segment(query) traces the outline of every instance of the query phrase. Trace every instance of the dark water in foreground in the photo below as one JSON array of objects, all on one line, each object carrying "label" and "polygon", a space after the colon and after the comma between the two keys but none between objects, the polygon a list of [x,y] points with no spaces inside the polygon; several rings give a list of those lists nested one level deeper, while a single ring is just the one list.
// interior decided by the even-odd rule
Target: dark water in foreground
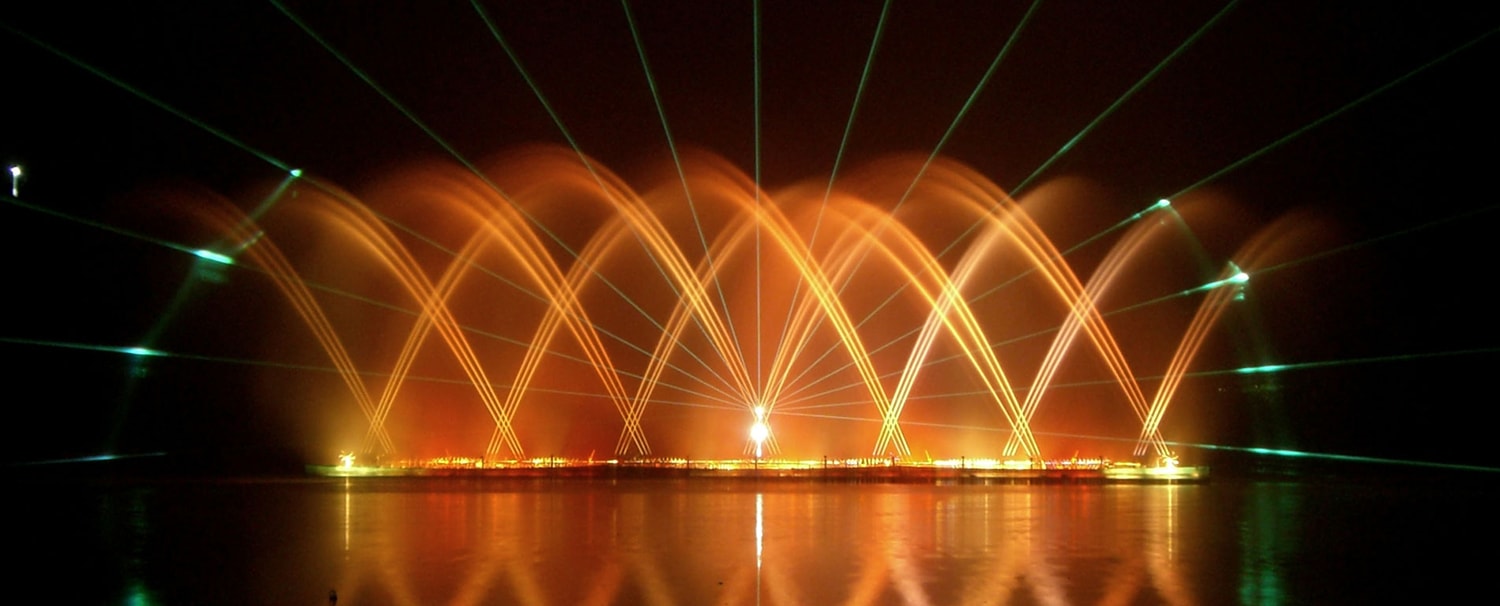
[{"label": "dark water in foreground", "polygon": [[439,479],[334,479],[125,481],[13,481],[5,499],[10,596],[41,596],[38,601],[93,604],[327,604],[329,588],[337,589],[339,605],[396,604],[1330,604],[1470,602],[1471,589],[1493,598],[1500,494],[1493,478],[1458,475],[1454,479],[1234,480],[1187,486],[830,484],[741,480],[639,480],[616,483]]}]

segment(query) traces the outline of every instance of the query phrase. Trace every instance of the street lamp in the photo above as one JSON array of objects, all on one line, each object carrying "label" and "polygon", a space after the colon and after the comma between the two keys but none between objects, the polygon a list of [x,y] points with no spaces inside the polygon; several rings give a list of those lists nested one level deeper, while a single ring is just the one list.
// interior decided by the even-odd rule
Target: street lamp
[{"label": "street lamp", "polygon": [[12,178],[12,183],[11,194],[13,198],[18,197],[18,182],[19,178],[22,174],[22,168],[18,165],[13,165],[9,167],[9,171]]}]

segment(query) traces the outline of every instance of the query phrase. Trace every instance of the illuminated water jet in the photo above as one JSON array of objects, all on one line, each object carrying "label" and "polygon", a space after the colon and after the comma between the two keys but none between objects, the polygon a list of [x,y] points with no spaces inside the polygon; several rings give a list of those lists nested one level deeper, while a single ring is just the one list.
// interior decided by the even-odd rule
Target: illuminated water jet
[{"label": "illuminated water jet", "polygon": [[[926,375],[968,376],[961,392],[983,393],[1009,432],[1007,448],[1039,461],[1044,453],[1030,426],[1075,337],[1084,334],[1138,421],[1141,447],[1169,457],[1159,429],[1178,382],[1224,305],[1249,277],[1235,266],[1218,280],[1192,291],[1208,293],[1154,399],[1147,400],[1119,341],[1096,304],[1154,229],[1145,223],[1122,239],[1085,283],[1024,208],[974,171],[944,159],[925,165],[918,186],[890,193],[852,179],[859,188],[822,193],[797,185],[780,192],[759,191],[744,174],[707,153],[685,155],[680,185],[640,191],[569,150],[535,147],[498,162],[485,177],[443,167],[416,172],[366,202],[301,176],[265,217],[250,218],[225,209],[209,214],[224,236],[279,287],[337,369],[368,424],[363,449],[389,454],[397,449],[388,425],[434,330],[483,405],[493,427],[483,455],[490,460],[525,457],[517,422],[526,401],[551,401],[560,375],[570,391],[610,400],[618,420],[617,456],[651,456],[650,434],[676,430],[650,424],[647,413],[671,402],[689,409],[749,412],[755,457],[781,449],[769,420],[786,402],[801,407],[858,397],[878,422],[872,454],[908,458],[912,452],[900,420]],[[344,343],[347,333],[275,242],[287,223],[329,241],[322,255],[298,263],[327,276],[364,266],[358,277],[388,290],[411,314],[388,326],[401,340],[361,333],[362,340],[396,347],[382,369],[357,364]],[[997,316],[968,292],[1019,300],[1059,329],[1047,354],[1038,357],[998,346],[1004,326],[1016,319]],[[906,210],[940,206],[956,227],[979,221],[981,229],[953,240],[934,239],[932,226],[886,208],[899,194]],[[938,347],[952,352],[962,371],[929,355]],[[780,326],[742,318],[765,309],[765,317],[786,317]],[[371,390],[368,373],[387,369],[383,387]],[[1173,211],[1163,200],[1131,218]],[[422,216],[393,216],[402,204],[427,210]],[[1035,372],[1033,383],[1018,389],[1012,377]],[[492,382],[496,373],[513,376],[509,385]],[[492,182],[507,183],[506,195],[493,190]],[[689,194],[695,199],[690,213],[681,206]],[[962,253],[947,262],[937,251]]]}]

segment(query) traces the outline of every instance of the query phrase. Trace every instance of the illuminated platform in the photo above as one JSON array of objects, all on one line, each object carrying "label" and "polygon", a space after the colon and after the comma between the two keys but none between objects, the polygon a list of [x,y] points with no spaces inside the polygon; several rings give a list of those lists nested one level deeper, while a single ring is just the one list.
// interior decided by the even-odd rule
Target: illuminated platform
[{"label": "illuminated platform", "polygon": [[924,462],[903,462],[886,459],[862,459],[802,461],[770,460],[678,460],[592,461],[557,459],[491,462],[474,459],[461,459],[370,466],[352,465],[306,465],[308,475],[351,478],[384,477],[610,480],[618,479],[687,478],[720,479],[775,479],[840,482],[915,483],[1199,483],[1209,481],[1209,468],[1201,466],[1148,466],[1097,461],[1032,461],[950,460]]}]

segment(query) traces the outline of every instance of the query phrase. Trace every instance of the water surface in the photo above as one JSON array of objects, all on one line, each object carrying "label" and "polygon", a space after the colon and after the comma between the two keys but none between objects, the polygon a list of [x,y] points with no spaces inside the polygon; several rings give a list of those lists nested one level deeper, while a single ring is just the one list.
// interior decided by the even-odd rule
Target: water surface
[{"label": "water surface", "polygon": [[1351,604],[1400,600],[1441,601],[1493,586],[1488,555],[1497,537],[1496,494],[1488,482],[1361,479],[1271,481],[1219,480],[1203,485],[1017,485],[843,484],[741,480],[522,481],[465,479],[290,479],[21,482],[11,501],[11,548],[24,557],[10,568],[19,595],[52,595],[67,603],[134,604],[326,604],[332,588],[342,604]]}]

